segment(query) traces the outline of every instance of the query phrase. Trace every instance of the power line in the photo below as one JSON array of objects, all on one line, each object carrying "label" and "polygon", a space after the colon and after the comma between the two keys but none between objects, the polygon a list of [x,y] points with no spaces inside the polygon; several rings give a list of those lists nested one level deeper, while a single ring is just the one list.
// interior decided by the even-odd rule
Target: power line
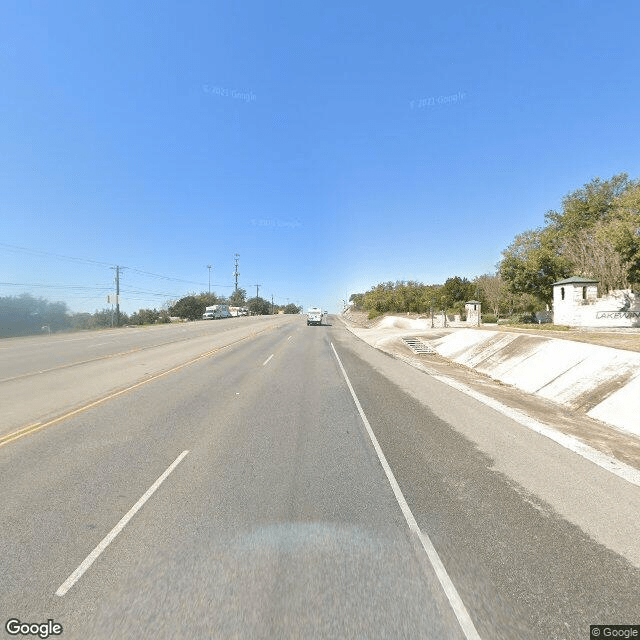
[{"label": "power line", "polygon": [[10,244],[8,243],[0,242],[0,247],[14,251],[28,253],[34,255],[39,255],[53,257],[57,259],[77,262],[81,262],[103,266],[112,266],[108,263],[91,259],[68,256],[62,254],[58,254],[37,249],[32,249]]},{"label": "power line", "polygon": [[[0,242],[0,248],[15,252],[20,252],[54,258],[56,259],[97,265],[112,268],[114,264],[102,261],[65,255],[38,249],[33,249],[7,243]],[[194,281],[187,280],[150,272],[134,267],[121,266],[130,270],[130,271],[156,278],[168,280],[201,286],[205,286],[203,283]],[[219,286],[233,286],[231,285],[216,285]]]},{"label": "power line", "polygon": [[[167,298],[173,298],[182,295],[178,293],[160,292],[153,292],[144,290],[132,289],[121,287],[121,291],[127,294],[147,296]],[[128,300],[131,295],[127,295]]]},{"label": "power line", "polygon": [[194,284],[202,287],[206,286],[204,283],[177,278],[149,272],[132,267],[126,267],[129,271],[141,274],[160,279],[173,281],[180,282],[188,284]]},{"label": "power line", "polygon": [[112,286],[108,285],[84,286],[86,285],[61,285],[38,283],[22,283],[4,282],[0,282],[0,285],[5,286],[19,286],[39,288],[58,289],[65,289],[88,290],[86,291],[95,290],[110,290]]},{"label": "power line", "polygon": [[[121,271],[126,268],[132,273],[142,276],[165,281],[195,285],[203,289],[206,285],[200,282],[165,275],[133,267],[118,265],[114,267],[112,263],[96,260],[25,247],[4,242],[0,242],[0,251],[29,254],[27,255],[46,257],[58,260],[95,265],[102,267],[107,267],[116,271],[116,305],[119,312],[120,279]],[[40,283],[26,283],[4,282],[0,286],[49,289],[50,291],[65,290],[65,297],[79,299],[96,299],[100,297],[100,293],[113,291],[112,285],[100,285],[92,286],[64,284],[60,285],[55,285]],[[161,297],[172,299],[179,298],[182,294],[174,292],[169,293],[146,290],[142,288],[124,286],[122,289],[123,293],[146,296]],[[209,292],[212,286],[218,288],[234,288],[235,285],[210,283],[210,269],[209,272]],[[238,268],[238,260],[239,254],[236,254],[235,287],[237,292]],[[126,295],[128,300],[135,300],[144,301],[145,298]],[[96,296],[82,295],[74,295],[78,293],[87,294],[96,291]]]}]

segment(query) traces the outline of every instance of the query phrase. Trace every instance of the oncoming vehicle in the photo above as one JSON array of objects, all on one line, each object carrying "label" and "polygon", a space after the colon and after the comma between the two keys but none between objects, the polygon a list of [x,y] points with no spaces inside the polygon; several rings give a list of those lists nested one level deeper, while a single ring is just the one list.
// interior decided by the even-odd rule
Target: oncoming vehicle
[{"label": "oncoming vehicle", "polygon": [[205,308],[205,312],[201,318],[205,320],[210,319],[218,319],[231,317],[228,306],[223,304],[210,306]]},{"label": "oncoming vehicle", "polygon": [[323,314],[322,309],[314,307],[307,310],[307,326],[312,325],[322,325]]}]

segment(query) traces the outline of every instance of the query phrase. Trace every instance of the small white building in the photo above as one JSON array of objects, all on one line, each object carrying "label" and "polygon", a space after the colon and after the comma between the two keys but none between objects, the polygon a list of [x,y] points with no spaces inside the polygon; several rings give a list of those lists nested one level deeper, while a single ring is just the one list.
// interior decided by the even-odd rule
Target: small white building
[{"label": "small white building", "polygon": [[592,327],[640,327],[640,295],[630,290],[615,290],[604,296],[598,298],[598,281],[580,277],[573,277],[553,283],[553,323],[558,325]]},{"label": "small white building", "polygon": [[597,285],[599,281],[580,277],[572,277],[567,279],[559,281],[553,284],[553,310],[554,316],[553,320],[554,324],[563,325],[573,325],[576,319],[576,309],[581,306],[590,304],[597,300]]},{"label": "small white building", "polygon": [[472,300],[465,303],[466,317],[466,323],[475,326],[479,326],[481,322],[481,302],[474,300]]}]

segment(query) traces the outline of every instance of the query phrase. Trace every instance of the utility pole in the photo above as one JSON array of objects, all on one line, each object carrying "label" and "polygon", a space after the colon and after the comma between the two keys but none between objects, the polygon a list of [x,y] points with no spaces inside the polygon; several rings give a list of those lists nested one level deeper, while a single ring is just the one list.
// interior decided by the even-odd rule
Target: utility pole
[{"label": "utility pole", "polygon": [[120,271],[124,267],[117,266],[115,267],[110,267],[116,271],[116,275],[115,279],[116,285],[116,326],[119,326],[120,322],[119,294],[119,279]]},{"label": "utility pole", "polygon": [[256,286],[256,300],[258,299],[259,295],[258,296],[259,292],[259,286],[262,286],[258,284],[254,285]]},{"label": "utility pole", "polygon": [[234,272],[235,278],[235,289],[236,293],[238,289],[238,275],[239,277],[238,268],[238,261],[239,255],[237,252],[235,255],[235,274]]},{"label": "utility pole", "polygon": [[119,274],[120,270],[119,266],[116,266],[116,326],[119,326],[120,322],[120,317],[119,296]]},{"label": "utility pole", "polygon": [[209,296],[211,293],[211,282],[210,284],[211,276],[211,270],[212,266],[211,265],[207,265],[207,267],[209,271]]},{"label": "utility pole", "polygon": [[275,314],[274,313],[274,298],[272,293],[271,300],[271,315]]}]

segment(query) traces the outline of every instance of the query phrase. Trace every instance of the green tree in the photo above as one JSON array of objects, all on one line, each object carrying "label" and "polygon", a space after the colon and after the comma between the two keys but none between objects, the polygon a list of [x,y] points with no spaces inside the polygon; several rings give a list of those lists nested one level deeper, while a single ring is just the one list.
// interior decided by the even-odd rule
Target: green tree
[{"label": "green tree", "polygon": [[254,298],[250,299],[247,305],[250,312],[254,315],[270,315],[271,311],[271,302],[260,297]]},{"label": "green tree", "polygon": [[246,306],[246,297],[247,293],[245,289],[239,288],[233,292],[228,298],[228,304],[232,306]]},{"label": "green tree", "polygon": [[564,196],[560,212],[553,210],[548,211],[545,217],[548,227],[561,239],[571,236],[581,229],[593,226],[600,221],[609,221],[616,204],[622,195],[636,184],[629,180],[628,174],[620,173],[607,180],[596,177],[582,187]]},{"label": "green tree", "polygon": [[349,302],[352,302],[354,310],[364,310],[364,300],[365,294],[361,293],[356,294],[352,294],[349,298]]},{"label": "green tree", "polygon": [[50,302],[43,298],[36,298],[26,293],[16,296],[0,297],[0,336],[16,336],[42,333],[44,327],[48,327],[47,331],[53,332],[70,328],[72,324],[72,317],[67,308],[66,302]]},{"label": "green tree", "polygon": [[141,325],[161,323],[165,323],[170,321],[168,312],[165,310],[159,311],[155,309],[140,309],[129,317],[129,324]]},{"label": "green tree", "polygon": [[591,277],[599,281],[601,289],[625,288],[640,281],[640,236],[637,232],[640,225],[640,181],[631,181],[626,173],[620,173],[607,180],[595,178],[579,189],[568,194],[563,198],[561,211],[549,211],[546,216],[547,226],[545,230],[552,239],[557,251],[571,267],[572,274]]},{"label": "green tree", "polygon": [[201,302],[204,303],[205,307],[214,305],[219,304],[225,304],[228,302],[224,296],[219,296],[214,292],[209,293],[207,292],[203,292],[194,296],[195,298]]},{"label": "green tree", "polygon": [[613,240],[618,251],[629,266],[627,275],[628,281],[640,287],[640,179],[629,185],[626,191],[616,199],[614,207],[614,217],[619,220],[623,230],[613,232],[617,235]]},{"label": "green tree", "polygon": [[406,312],[421,313],[427,312],[433,307],[440,308],[440,293],[441,285],[427,285],[414,281],[395,281],[377,284],[364,294],[352,294],[350,300],[354,305],[355,309],[369,311],[370,315],[378,315],[388,312],[395,312],[402,313]]},{"label": "green tree", "polygon": [[288,303],[284,308],[284,313],[287,314],[298,314],[302,311],[302,307],[296,305],[292,303]]},{"label": "green tree", "polygon": [[[115,316],[113,309],[109,308],[104,308],[101,310],[96,310],[92,316],[90,324],[91,324],[90,328],[105,328],[114,326]],[[120,318],[121,325],[129,324],[129,318],[127,314],[121,311]]]},{"label": "green tree", "polygon": [[441,291],[442,289],[442,285],[427,285],[422,291],[420,310],[425,313],[434,313],[443,309],[445,305],[443,300]]},{"label": "green tree", "polygon": [[207,305],[205,301],[192,294],[181,298],[168,308],[171,316],[176,316],[184,319],[193,320],[201,319]]},{"label": "green tree", "polygon": [[477,289],[476,297],[481,301],[483,310],[491,311],[497,317],[499,317],[507,291],[505,283],[499,274],[484,274],[475,278],[473,282]]},{"label": "green tree", "polygon": [[452,310],[456,313],[462,314],[464,311],[465,303],[473,298],[477,287],[466,278],[456,276],[447,279],[440,291],[441,303],[446,310]]},{"label": "green tree", "polygon": [[550,304],[552,300],[552,284],[557,281],[568,276],[571,270],[571,264],[560,255],[553,244],[551,234],[541,229],[526,231],[516,236],[511,245],[502,252],[503,257],[499,265],[499,274],[508,285],[510,291],[517,294],[524,293],[532,295],[546,304]]},{"label": "green tree", "polygon": [[82,312],[73,314],[70,321],[71,328],[77,330],[87,330],[92,328],[92,321],[93,317],[91,313],[86,312]]}]

